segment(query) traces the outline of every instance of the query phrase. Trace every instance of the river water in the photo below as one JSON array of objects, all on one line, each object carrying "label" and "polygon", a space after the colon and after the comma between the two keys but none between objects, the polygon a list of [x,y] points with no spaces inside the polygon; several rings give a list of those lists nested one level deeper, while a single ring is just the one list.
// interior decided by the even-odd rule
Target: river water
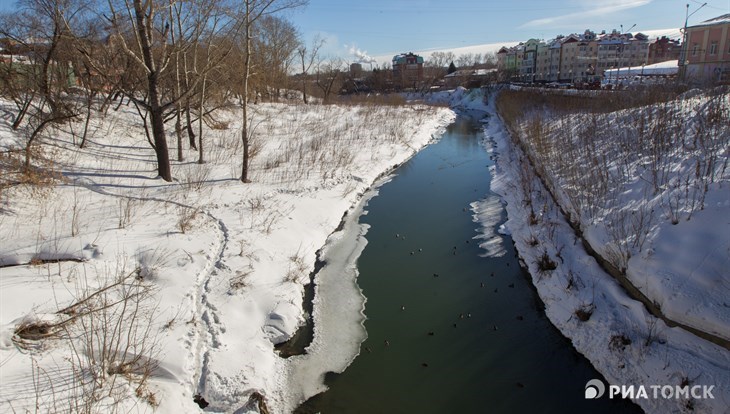
[{"label": "river water", "polygon": [[601,377],[545,317],[540,300],[526,275],[519,265],[509,236],[495,236],[488,251],[479,247],[480,224],[474,222],[473,202],[482,200],[492,218],[493,223],[503,223],[507,215],[490,190],[490,159],[481,144],[481,125],[474,119],[460,115],[438,142],[426,148],[398,169],[394,178],[380,188],[379,195],[370,201],[359,222],[368,224],[367,244],[358,261],[358,283],[367,299],[365,310],[368,339],[362,344],[360,354],[343,374],[327,376],[328,391],[312,398],[297,409],[302,413],[566,413],[640,413],[640,409],[631,403],[606,399],[584,400],[584,388],[588,380]]}]

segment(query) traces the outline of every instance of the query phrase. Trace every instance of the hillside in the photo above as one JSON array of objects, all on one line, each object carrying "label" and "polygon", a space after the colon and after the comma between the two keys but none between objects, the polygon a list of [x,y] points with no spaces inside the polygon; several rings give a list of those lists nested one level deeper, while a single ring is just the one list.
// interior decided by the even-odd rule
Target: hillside
[{"label": "hillside", "polygon": [[[526,90],[503,91],[496,102],[505,126],[493,119],[485,131],[499,160],[495,188],[508,202],[509,220],[505,227],[510,231],[552,320],[613,384],[713,384],[723,392],[716,400],[637,400],[648,412],[725,412],[727,396],[730,326],[730,275],[727,271],[730,254],[730,173],[727,169],[730,146],[730,96],[723,89],[710,91],[655,91],[642,95],[591,94],[571,97]],[[628,293],[606,271],[625,278],[639,293]],[[637,295],[649,299],[643,304],[635,299]]]},{"label": "hillside", "polygon": [[[31,147],[34,183],[21,169],[27,134],[9,128],[13,104],[1,100],[0,145],[4,174],[0,196],[0,380],[0,412],[53,411],[64,410],[178,413],[198,410],[193,397],[200,393],[212,409],[231,412],[255,405],[260,398],[276,413],[287,397],[286,374],[288,362],[275,354],[274,345],[290,338],[303,321],[302,293],[315,263],[315,255],[343,217],[376,178],[429,143],[434,133],[454,117],[449,109],[418,106],[337,106],[272,103],[253,105],[250,122],[254,127],[251,184],[238,181],[241,160],[240,113],[235,109],[219,111],[214,122],[203,125],[206,163],[197,164],[198,152],[185,146],[182,150],[185,160],[173,162],[174,183],[156,178],[155,155],[145,135],[142,120],[130,105],[94,114],[85,148],[79,148],[82,121],[54,125]],[[178,149],[170,138],[172,155]]]}]

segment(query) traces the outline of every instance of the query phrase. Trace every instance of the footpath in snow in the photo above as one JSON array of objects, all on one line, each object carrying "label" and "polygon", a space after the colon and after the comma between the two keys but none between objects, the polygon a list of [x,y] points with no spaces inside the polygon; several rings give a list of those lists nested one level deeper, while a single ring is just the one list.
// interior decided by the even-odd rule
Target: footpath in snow
[{"label": "footpath in snow", "polygon": [[[315,264],[315,255],[339,224],[344,212],[357,216],[353,210],[376,179],[429,143],[455,116],[450,109],[421,106],[348,106],[263,104],[252,106],[255,129],[251,185],[235,180],[241,170],[240,115],[234,111],[219,114],[217,129],[205,128],[206,164],[197,164],[197,151],[182,148],[186,161],[173,162],[173,184],[155,178],[155,159],[135,110],[127,105],[91,121],[88,144],[82,150],[74,133],[80,125],[60,125],[43,138],[40,147],[52,156],[64,179],[40,189],[18,185],[4,191],[0,200],[0,347],[0,412],[54,411],[67,407],[103,409],[114,406],[125,412],[181,413],[200,410],[193,398],[199,394],[209,405],[207,409],[220,412],[253,412],[261,399],[272,412],[288,412],[312,391],[292,388],[292,361],[280,359],[273,346],[290,338],[303,322],[302,291]],[[340,355],[334,365],[344,368],[357,351],[361,333],[356,330],[339,338],[315,339],[336,347]],[[23,134],[11,130],[5,117],[0,124],[0,148],[5,151],[24,147]],[[301,374],[307,386],[317,391],[322,371],[335,368],[314,366]],[[360,295],[351,282],[347,298]],[[322,318],[322,307],[315,307],[315,318]],[[9,102],[0,102],[4,110],[13,111]],[[323,255],[328,260],[337,253],[328,250]],[[327,286],[325,274],[319,276],[322,287]],[[357,314],[350,325],[358,327]]]}]

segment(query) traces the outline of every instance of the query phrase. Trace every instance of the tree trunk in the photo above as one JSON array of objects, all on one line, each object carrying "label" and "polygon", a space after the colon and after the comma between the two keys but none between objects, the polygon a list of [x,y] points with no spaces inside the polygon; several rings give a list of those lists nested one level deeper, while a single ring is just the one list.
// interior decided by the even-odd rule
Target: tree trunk
[{"label": "tree trunk", "polygon": [[[191,113],[190,115],[191,109],[190,100],[186,99],[185,111],[186,115],[186,125],[187,133],[189,140],[190,148],[196,149],[195,137],[196,138],[192,124],[191,117]],[[202,110],[201,112],[202,115]],[[201,120],[202,122],[202,117]],[[202,105],[201,108],[202,109]]]},{"label": "tree trunk", "polygon": [[12,125],[12,130],[17,130],[23,120],[29,109],[34,98],[35,98],[35,94],[31,94],[31,95],[24,103],[14,121]]},{"label": "tree trunk", "polygon": [[[199,155],[198,163],[201,164],[205,163],[204,157],[203,134],[203,109],[205,96],[206,86],[207,77],[204,75],[201,87],[201,93],[199,103],[199,114],[200,112],[199,121],[199,130],[198,137],[199,143],[198,147]],[[191,139],[194,144],[194,133]],[[189,117],[189,111],[188,114]]]},{"label": "tree trunk", "polygon": [[157,109],[150,109],[150,115],[152,127],[152,133],[155,145],[155,150],[158,166],[158,173],[161,178],[170,183],[172,179],[167,141],[165,135],[163,110],[157,104]]},{"label": "tree trunk", "polygon": [[[184,161],[184,156],[182,144],[183,139],[182,136],[182,123],[181,119],[182,115],[182,102],[179,100],[181,95],[180,59],[180,52],[178,51],[175,58],[175,77],[176,81],[175,88],[176,98],[178,101],[175,106],[175,130],[177,141],[177,152],[178,162]],[[173,44],[175,42],[174,29],[171,36]],[[171,14],[171,21],[172,19],[172,12]]]},{"label": "tree trunk", "polygon": [[182,136],[181,111],[180,103],[176,107],[176,112],[175,119],[176,117],[175,126],[175,131],[177,139],[177,150],[178,162],[184,162],[184,156],[182,144],[183,141]]},{"label": "tree trunk", "polygon": [[248,124],[248,88],[250,72],[251,31],[250,22],[250,0],[246,0],[245,31],[245,47],[244,70],[242,108],[242,137],[243,149],[242,172],[240,179],[244,183],[249,183],[250,181],[248,176],[249,172],[249,147]]},{"label": "tree trunk", "polygon": [[[138,39],[141,47],[144,63],[147,69],[148,97],[149,100],[148,109],[152,126],[152,133],[155,146],[155,150],[158,166],[158,171],[160,178],[171,183],[172,179],[167,141],[165,134],[163,109],[160,103],[158,88],[159,82],[159,73],[153,60],[151,40],[151,34],[147,31],[151,28],[151,24],[148,20],[153,18],[153,14],[147,15],[143,9],[142,0],[134,0],[134,4],[135,16],[137,21]],[[150,3],[145,2],[145,7],[152,7]]]},{"label": "tree trunk", "polygon": [[303,101],[306,104],[308,104],[307,98],[306,87],[306,75],[304,75],[304,78],[302,82]]},{"label": "tree trunk", "polygon": [[80,143],[79,148],[84,148],[87,140],[88,130],[90,122],[92,105],[93,103],[93,99],[94,95],[92,95],[87,98],[86,113],[86,117],[83,130],[82,138]]}]

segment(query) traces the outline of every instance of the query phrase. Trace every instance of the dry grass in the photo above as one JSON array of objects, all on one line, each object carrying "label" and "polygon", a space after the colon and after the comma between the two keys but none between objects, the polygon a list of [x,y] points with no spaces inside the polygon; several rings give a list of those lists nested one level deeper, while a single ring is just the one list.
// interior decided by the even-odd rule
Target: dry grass
[{"label": "dry grass", "polygon": [[[522,169],[533,170],[542,183],[568,213],[573,224],[582,225],[602,222],[610,239],[607,249],[612,263],[619,269],[625,269],[631,256],[642,251],[649,233],[658,224],[654,210],[663,212],[664,217],[673,224],[690,219],[695,212],[704,209],[706,193],[712,184],[727,179],[727,149],[730,145],[730,107],[726,88],[682,95],[680,90],[669,88],[655,88],[641,91],[598,93],[575,96],[535,90],[503,91],[497,98],[498,109],[515,142],[528,157]],[[647,201],[639,206],[628,206],[622,196],[626,186],[638,181],[646,183],[642,198]],[[523,171],[519,178],[523,193],[531,195],[534,178],[531,171]]]}]

